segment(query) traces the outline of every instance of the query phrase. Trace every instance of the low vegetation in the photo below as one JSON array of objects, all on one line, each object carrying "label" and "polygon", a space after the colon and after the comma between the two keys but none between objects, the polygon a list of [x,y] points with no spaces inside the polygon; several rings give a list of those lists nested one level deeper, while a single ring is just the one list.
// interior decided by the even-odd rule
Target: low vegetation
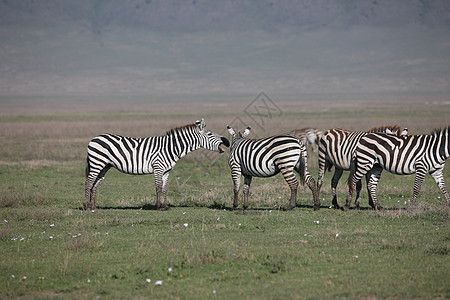
[{"label": "low vegetation", "polygon": [[[166,212],[155,211],[154,176],[129,176],[110,169],[99,188],[97,203],[100,209],[91,212],[81,210],[84,194],[84,165],[87,141],[97,133],[108,132],[137,136],[160,134],[173,127],[204,117],[210,129],[225,134],[225,126],[237,116],[250,123],[235,103],[228,108],[209,106],[200,116],[195,109],[203,105],[194,103],[188,111],[178,112],[168,104],[152,115],[151,105],[138,111],[120,110],[105,113],[68,110],[46,115],[16,113],[0,116],[0,222],[0,245],[2,256],[0,263],[0,298],[169,298],[173,299],[306,298],[449,298],[450,211],[432,178],[427,176],[415,209],[408,209],[414,181],[414,176],[397,176],[384,172],[379,185],[379,200],[386,210],[378,212],[369,209],[366,189],[362,191],[361,210],[342,211],[331,209],[330,173],[326,173],[325,182],[321,192],[322,208],[314,213],[311,192],[307,187],[300,187],[297,207],[291,211],[282,210],[288,205],[289,190],[281,176],[253,181],[248,212],[232,211],[232,182],[226,155],[200,151],[192,153],[180,161],[170,174],[168,196],[171,210]],[[408,128],[411,134],[430,132],[432,128],[448,126],[449,104],[408,103],[408,115],[403,115],[401,104],[392,104],[387,113],[383,103],[371,104],[356,102],[352,105],[324,103],[318,108],[310,102],[300,103],[278,103],[284,111],[283,117],[267,119],[263,129],[254,126],[256,135],[263,136],[302,127],[363,129],[378,125],[395,124]],[[313,176],[317,178],[317,155],[310,152],[308,165]],[[343,203],[347,193],[343,179],[338,188],[338,200]],[[447,165],[443,176],[450,184],[450,170]]]}]

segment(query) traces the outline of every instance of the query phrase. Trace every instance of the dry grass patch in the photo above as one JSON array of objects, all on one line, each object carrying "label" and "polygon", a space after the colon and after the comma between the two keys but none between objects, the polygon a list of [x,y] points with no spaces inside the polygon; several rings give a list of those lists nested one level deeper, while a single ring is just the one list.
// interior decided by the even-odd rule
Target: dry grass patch
[{"label": "dry grass patch", "polygon": [[92,237],[85,234],[75,234],[75,235],[68,237],[64,245],[64,249],[67,251],[77,252],[82,251],[90,251],[95,250],[100,248],[103,243],[104,242],[98,242]]}]

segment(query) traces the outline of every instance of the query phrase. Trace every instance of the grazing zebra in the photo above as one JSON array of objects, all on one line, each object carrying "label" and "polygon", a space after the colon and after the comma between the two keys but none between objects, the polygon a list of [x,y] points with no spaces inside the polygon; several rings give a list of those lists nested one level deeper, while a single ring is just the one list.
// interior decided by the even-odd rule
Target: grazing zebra
[{"label": "grazing zebra", "polygon": [[85,195],[84,209],[95,209],[95,196],[97,187],[107,171],[113,167],[124,173],[135,175],[149,174],[154,173],[156,188],[156,209],[170,209],[166,203],[166,193],[169,173],[175,165],[178,160],[190,152],[200,148],[204,148],[213,151],[224,152],[222,145],[229,146],[229,142],[226,138],[206,129],[204,119],[195,123],[172,129],[162,136],[139,138],[126,137],[110,134],[99,135],[91,140],[88,145],[86,170]]},{"label": "grazing zebra", "polygon": [[355,183],[365,175],[368,180],[368,189],[374,203],[375,209],[381,209],[376,196],[376,190],[383,168],[394,174],[403,175],[416,174],[414,184],[413,195],[410,201],[413,206],[421,188],[422,183],[426,174],[429,173],[433,178],[444,195],[449,206],[450,204],[450,197],[449,192],[444,180],[443,171],[446,159],[450,157],[450,126],[444,129],[435,130],[429,135],[396,136],[380,133],[375,133],[369,134],[362,138],[359,143],[353,156],[352,167],[350,175],[348,179],[349,189],[349,194],[347,200],[346,207],[349,207],[352,196]]},{"label": "grazing zebra", "polygon": [[323,131],[313,128],[301,128],[303,129],[292,130],[289,134],[300,139],[300,140],[305,146],[306,148],[309,144],[311,149],[311,150],[314,154],[316,148],[318,148],[318,143],[320,139],[323,134]]},{"label": "grazing zebra", "polygon": [[248,209],[248,195],[252,177],[271,177],[281,172],[289,186],[291,191],[290,203],[287,209],[293,209],[296,205],[298,182],[293,170],[299,173],[302,186],[306,182],[313,194],[314,201],[317,201],[317,196],[315,182],[307,168],[307,154],[305,146],[295,137],[287,135],[281,135],[258,139],[247,139],[246,137],[250,132],[250,126],[242,133],[237,133],[231,128],[227,126],[228,131],[232,137],[230,151],[229,164],[234,185],[234,195],[233,210],[237,209],[238,203],[238,195],[240,187],[241,175],[244,175],[244,188],[243,186],[244,199],[243,210]]},{"label": "grazing zebra", "polygon": [[[320,193],[326,169],[330,171],[333,165],[335,166],[335,171],[331,183],[333,197],[332,202],[334,208],[339,209],[340,207],[337,201],[336,187],[342,175],[344,170],[350,170],[350,167],[352,155],[360,139],[364,136],[371,132],[386,132],[398,135],[407,134],[407,130],[406,128],[402,131],[399,126],[384,126],[370,129],[369,131],[350,131],[342,129],[331,129],[325,132],[322,136],[319,143],[318,164],[318,171],[317,192]],[[357,194],[355,202],[356,207],[359,208],[359,196],[361,188],[361,182],[357,181]],[[369,193],[369,203],[373,208],[373,204]],[[315,209],[319,209],[318,205]]]}]

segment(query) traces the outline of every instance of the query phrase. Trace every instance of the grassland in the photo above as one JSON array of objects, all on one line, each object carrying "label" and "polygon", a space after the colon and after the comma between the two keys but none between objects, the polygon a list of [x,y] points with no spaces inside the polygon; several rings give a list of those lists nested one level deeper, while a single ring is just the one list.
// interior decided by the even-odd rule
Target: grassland
[{"label": "grassland", "polygon": [[[86,146],[90,138],[100,133],[109,132],[133,136],[160,135],[169,129],[204,117],[210,129],[225,135],[225,126],[231,122],[241,129],[244,124],[252,125],[255,136],[264,136],[309,126],[324,129],[339,127],[355,130],[390,124],[408,127],[410,134],[427,133],[434,128],[450,125],[450,102],[308,102],[277,103],[282,113],[251,119],[242,111],[249,103],[211,104],[204,103],[174,104],[38,103],[0,102],[0,247],[2,255],[0,262],[0,299],[80,298],[225,299],[307,299],[450,298],[450,236],[449,209],[431,177],[426,178],[415,210],[406,210],[412,191],[414,176],[395,176],[384,172],[379,187],[380,202],[387,210],[380,212],[369,210],[364,188],[361,202],[363,209],[344,212],[331,209],[331,174],[327,172],[321,196],[322,209],[314,213],[309,189],[303,186],[299,191],[298,207],[291,211],[284,211],[290,191],[281,176],[265,179],[255,179],[252,185],[249,210],[245,213],[232,211],[232,184],[226,156],[200,150],[190,154],[179,162],[170,174],[168,197],[172,209],[166,212],[154,211],[155,194],[153,176],[128,176],[111,169],[100,186],[97,205],[101,208],[93,212],[82,211]],[[317,155],[311,152],[308,163],[311,174],[317,179]],[[340,204],[346,198],[345,173],[338,189]],[[449,184],[450,169],[447,165],[444,175]]]}]

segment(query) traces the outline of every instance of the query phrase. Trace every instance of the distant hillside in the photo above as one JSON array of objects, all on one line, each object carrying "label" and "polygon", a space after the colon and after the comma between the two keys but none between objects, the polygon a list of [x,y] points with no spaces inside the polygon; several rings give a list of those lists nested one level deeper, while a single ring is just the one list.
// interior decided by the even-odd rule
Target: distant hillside
[{"label": "distant hillside", "polygon": [[142,26],[153,29],[168,30],[190,30],[252,28],[266,28],[290,26],[334,26],[345,27],[357,25],[384,26],[393,26],[411,24],[418,24],[426,26],[450,26],[450,0],[372,0],[368,1],[354,0],[290,0],[286,1],[260,0],[255,1],[231,0],[224,1],[204,0],[183,1],[179,0],[111,0],[107,1],[99,0],[81,0],[77,1],[67,0],[3,0],[0,4],[0,24],[57,24],[62,21],[83,21],[90,22],[93,27],[103,28],[110,25],[123,26]]},{"label": "distant hillside", "polygon": [[121,0],[0,0],[0,99],[17,95],[36,96],[70,96],[88,99],[98,97],[125,99],[129,98],[162,99],[252,99],[261,89],[279,99],[347,99],[352,98],[367,99],[450,98],[450,1],[388,0],[361,1],[357,0],[245,1],[229,0],[225,1]]}]

